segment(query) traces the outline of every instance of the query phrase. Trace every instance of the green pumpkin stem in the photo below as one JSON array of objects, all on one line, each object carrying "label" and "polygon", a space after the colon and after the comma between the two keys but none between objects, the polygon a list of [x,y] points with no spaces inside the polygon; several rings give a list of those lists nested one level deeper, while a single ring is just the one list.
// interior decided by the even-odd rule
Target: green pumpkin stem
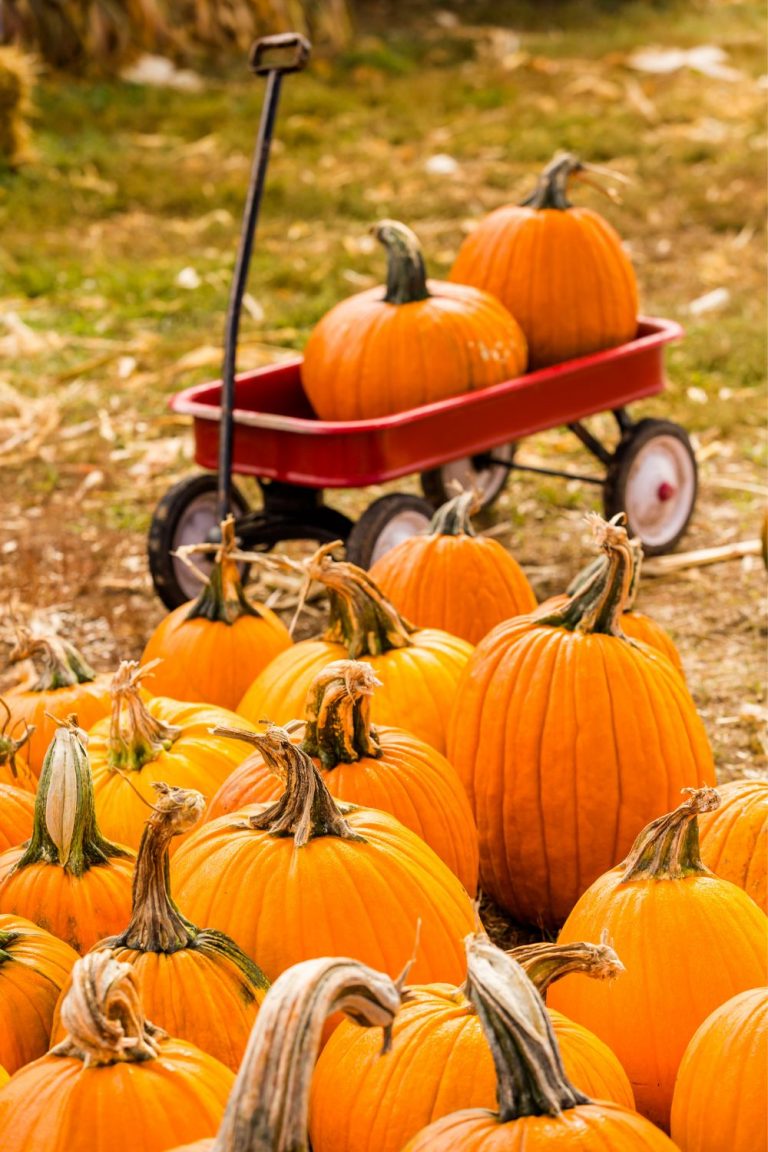
[{"label": "green pumpkin stem", "polygon": [[439,535],[452,536],[467,535],[472,536],[476,535],[471,519],[471,513],[477,510],[480,505],[476,493],[469,491],[464,491],[443,504],[435,512],[426,533],[431,536]]},{"label": "green pumpkin stem", "polygon": [[58,726],[45,757],[37,789],[32,836],[14,870],[20,870],[30,865],[42,863],[60,866],[73,876],[81,876],[92,867],[107,864],[110,858],[129,856],[130,852],[103,837],[96,822],[92,777],[85,746],[88,737],[78,728],[76,717],[70,716],[64,721],[56,721]]},{"label": "green pumpkin stem", "polygon": [[[629,546],[633,555],[634,563],[632,576],[628,590],[624,611],[627,612],[633,609],[638,594],[643,556],[642,541],[636,537],[629,540]],[[608,558],[604,555],[597,556],[576,575],[568,586],[567,593],[571,597],[585,587],[598,571],[603,572],[607,570],[608,564]]]},{"label": "green pumpkin stem", "polygon": [[505,1123],[526,1116],[557,1115],[590,1100],[571,1084],[564,1070],[550,1020],[541,996],[518,963],[498,948],[483,933],[467,937],[468,974],[466,984],[467,995],[474,1006],[492,1053],[496,1070],[499,1121]]},{"label": "green pumpkin stem", "polygon": [[541,174],[534,191],[522,204],[537,210],[549,209],[566,210],[572,206],[567,196],[568,181],[574,173],[582,171],[584,166],[577,157],[569,153],[559,153],[550,161]]},{"label": "green pumpkin stem", "polygon": [[428,299],[430,294],[427,287],[426,271],[421,246],[414,232],[402,223],[385,218],[372,226],[371,233],[387,250],[387,280],[384,301],[398,306]]},{"label": "green pumpkin stem", "polygon": [[337,804],[309,756],[291,741],[287,730],[271,724],[265,733],[256,733],[220,726],[213,728],[214,734],[239,739],[251,744],[259,750],[268,768],[285,783],[285,791],[281,797],[258,814],[251,815],[247,822],[247,827],[268,832],[272,836],[292,836],[297,847],[302,847],[312,838],[329,835],[360,842],[363,838],[354,832],[343,816],[344,806]]},{"label": "green pumpkin stem", "polygon": [[699,789],[688,788],[681,790],[689,796],[679,807],[649,823],[638,836],[622,866],[621,883],[643,879],[672,880],[695,874],[711,875],[710,870],[702,862],[699,844],[698,814],[715,810],[721,803],[720,795],[715,788],[706,787]]},{"label": "green pumpkin stem", "polygon": [[29,689],[35,692],[47,692],[94,681],[96,675],[83,656],[68,640],[52,635],[36,636],[23,626],[16,629],[15,643],[9,655],[9,662],[13,663],[30,658],[39,670],[38,680]]},{"label": "green pumpkin stem", "polygon": [[381,758],[382,752],[378,737],[370,719],[372,692],[380,683],[370,665],[363,662],[340,660],[329,664],[316,676],[309,688],[305,709],[305,728],[300,747],[309,756],[319,760],[324,768],[330,770],[342,763],[352,763],[364,758]]},{"label": "green pumpkin stem", "polygon": [[237,544],[234,528],[234,518],[230,515],[221,523],[221,542],[215,553],[211,572],[202,590],[187,612],[186,619],[202,618],[231,625],[244,616],[260,616],[259,611],[247,598],[243,589],[237,562],[233,557]]},{"label": "green pumpkin stem", "polygon": [[0,698],[0,706],[6,715],[0,731],[0,767],[8,765],[13,778],[18,778],[19,774],[16,763],[16,755],[36,730],[34,725],[26,725],[24,733],[19,739],[15,739],[6,732],[11,720],[11,713],[6,701]]},{"label": "green pumpkin stem", "polygon": [[330,643],[338,643],[345,646],[349,660],[379,655],[390,650],[412,645],[411,635],[417,629],[403,619],[364,570],[346,561],[334,561],[330,554],[336,543],[322,546],[307,564],[307,577],[326,586],[329,597],[329,624],[323,638]]},{"label": "green pumpkin stem", "polygon": [[538,942],[519,946],[507,951],[507,955],[519,963],[542,997],[550,985],[570,973],[577,972],[596,979],[611,979],[623,971],[624,967],[613,948],[605,943],[574,942],[566,944],[543,942]]},{"label": "green pumpkin stem", "polygon": [[591,523],[597,544],[605,554],[605,560],[563,605],[550,611],[535,614],[537,623],[545,624],[590,634],[600,633],[625,638],[620,623],[621,615],[625,611],[634,576],[634,551],[625,529],[620,522],[625,516],[621,512],[607,522],[595,513],[591,513],[585,518]]},{"label": "green pumpkin stem", "polygon": [[112,705],[110,731],[108,746],[108,766],[115,771],[138,771],[146,764],[157,760],[161,753],[170,749],[182,732],[182,728],[168,724],[153,716],[144,704],[140,694],[140,684],[157,662],[153,661],[142,667],[135,661],[122,661],[111,682]]},{"label": "green pumpkin stem", "polygon": [[307,1131],[311,1077],[320,1048],[325,1020],[334,1012],[343,1012],[361,1026],[383,1028],[387,1049],[393,1021],[401,1003],[401,989],[387,976],[349,958],[322,958],[303,961],[281,974],[271,988],[260,1009],[213,1146],[213,1152],[309,1152]]},{"label": "green pumpkin stem", "polygon": [[8,951],[8,950],[20,936],[19,932],[11,930],[0,930],[0,965],[14,958]]}]

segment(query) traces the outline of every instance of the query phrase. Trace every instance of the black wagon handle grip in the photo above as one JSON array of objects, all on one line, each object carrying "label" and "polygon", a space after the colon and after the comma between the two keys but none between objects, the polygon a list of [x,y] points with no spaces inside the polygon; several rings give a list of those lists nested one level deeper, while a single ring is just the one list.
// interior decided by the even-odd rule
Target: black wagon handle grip
[{"label": "black wagon handle grip", "polygon": [[251,48],[249,63],[250,69],[257,75],[266,75],[272,72],[286,74],[303,70],[309,59],[311,48],[310,42],[303,36],[297,33],[290,32],[263,37],[256,41]]}]

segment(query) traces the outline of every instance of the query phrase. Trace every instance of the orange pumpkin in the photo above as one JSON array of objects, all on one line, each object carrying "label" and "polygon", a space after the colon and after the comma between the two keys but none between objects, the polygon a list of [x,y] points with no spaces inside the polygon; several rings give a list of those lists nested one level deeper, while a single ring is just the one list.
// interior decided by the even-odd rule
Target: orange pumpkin
[{"label": "orange pumpkin", "polygon": [[347,562],[333,561],[330,554],[334,544],[321,547],[307,567],[308,577],[326,586],[330,602],[330,624],[321,639],[303,641],[276,657],[256,679],[235,710],[256,725],[265,717],[284,725],[301,714],[312,679],[331,661],[342,659],[363,659],[370,663],[383,685],[373,701],[371,716],[373,723],[407,728],[438,751],[444,753],[447,716],[455,698],[458,679],[473,649],[466,641],[437,629],[417,629],[401,617],[365,571]]},{"label": "orange pumpkin", "polygon": [[494,947],[487,938],[477,937],[469,941],[467,991],[486,1035],[496,1069],[498,1110],[471,1107],[446,1116],[426,1126],[404,1146],[403,1152],[525,1152],[543,1152],[554,1147],[563,1152],[675,1152],[671,1140],[633,1110],[605,1100],[594,1102],[573,1086],[563,1068],[557,1044],[542,999],[521,968],[513,959]]},{"label": "orange pumpkin", "polygon": [[257,739],[263,758],[287,783],[282,798],[272,805],[251,805],[197,828],[174,855],[172,868],[177,899],[194,920],[212,925],[232,936],[272,981],[291,964],[316,956],[355,954],[363,962],[390,971],[398,970],[413,950],[415,926],[421,920],[419,947],[411,974],[418,980],[461,980],[465,971],[461,941],[473,922],[472,902],[460,882],[420,838],[384,812],[335,803],[309,757],[281,729],[272,727]]},{"label": "orange pumpkin", "polygon": [[120,666],[112,682],[113,707],[111,717],[100,721],[88,732],[88,753],[92,774],[97,819],[104,835],[134,849],[138,847],[154,798],[153,786],[158,782],[195,789],[209,798],[245,757],[245,751],[233,742],[211,735],[211,729],[217,725],[230,725],[241,722],[241,718],[226,709],[211,705],[185,703],[159,696],[143,701],[139,685],[150,669],[125,660]]},{"label": "orange pumpkin", "polygon": [[715,874],[736,884],[747,892],[764,911],[768,914],[768,778],[750,778],[723,784],[718,789],[721,799],[721,805],[713,812],[702,814],[699,823],[702,860]]},{"label": "orange pumpkin", "polygon": [[0,1063],[10,1074],[41,1056],[48,1050],[55,1005],[72,967],[78,958],[76,952],[65,943],[23,917],[0,914]]},{"label": "orange pumpkin", "polygon": [[374,236],[387,248],[387,286],[359,293],[336,305],[315,327],[305,347],[302,374],[303,387],[317,415],[323,420],[344,421],[377,418],[493,385],[524,373],[527,362],[526,341],[515,318],[490,295],[462,285],[427,280],[420,244],[412,231],[397,221],[382,220],[371,229]]},{"label": "orange pumpkin", "polygon": [[[386,1059],[381,1059],[381,1046],[374,1034],[359,1031],[352,1023],[342,1022],[331,1036],[318,1061],[313,1080],[310,1114],[310,1133],[314,1152],[399,1152],[407,1140],[432,1121],[465,1107],[494,1107],[496,1100],[496,1079],[493,1060],[479,1017],[462,989],[440,984],[408,988],[408,995],[392,1027],[392,1050]],[[567,1076],[586,1094],[634,1108],[634,1101],[629,1081],[616,1056],[595,1036],[558,1013],[549,1013]],[[565,948],[548,944],[521,946],[508,954],[519,962],[542,995],[551,982],[574,970],[599,978],[614,976],[622,967],[613,950],[604,945],[579,944]]]},{"label": "orange pumpkin", "polygon": [[94,815],[93,790],[83,734],[73,718],[59,724],[44,762],[37,793],[32,836],[27,843],[0,854],[0,911],[23,916],[63,939],[77,951],[85,952],[104,936],[121,928],[130,919],[132,870],[135,857],[129,851],[106,840],[99,831]]},{"label": "orange pumpkin", "polygon": [[199,702],[234,710],[246,689],[263,668],[279,653],[291,647],[291,637],[280,619],[271,610],[248,599],[242,587],[237,563],[233,556],[236,550],[233,518],[229,517],[221,526],[222,542],[216,553],[210,577],[197,600],[177,608],[162,620],[150,637],[142,656],[143,665],[153,664],[153,692],[157,694],[188,702]]},{"label": "orange pumpkin", "polygon": [[169,1037],[144,1018],[135,971],[106,952],[93,953],[79,960],[72,971],[72,986],[61,1009],[67,1038],[41,1058],[21,1069],[0,1092],[0,1127],[4,1152],[110,1152],[164,1152],[173,1144],[214,1134],[219,1123],[234,1079],[232,1071],[192,1045]]},{"label": "orange pumpkin", "polygon": [[607,995],[594,984],[569,975],[550,990],[549,1003],[592,1030],[614,1050],[630,1076],[639,1110],[660,1126],[667,1127],[674,1083],[680,1061],[691,1036],[711,1011],[740,991],[768,982],[768,918],[741,889],[713,875],[701,862],[698,843],[697,814],[715,808],[720,800],[714,789],[691,790],[690,798],[672,812],[655,820],[639,835],[623,865],[600,877],[579,900],[560,933],[561,943],[582,939],[594,931],[605,931],[621,956],[627,971]]},{"label": "orange pumpkin", "polygon": [[[369,664],[353,661],[336,661],[328,665],[314,678],[307,696],[304,723],[291,724],[291,737],[313,760],[333,797],[340,800],[390,813],[419,836],[437,853],[464,885],[470,895],[476,895],[478,864],[477,832],[464,789],[454,769],[440,753],[402,728],[372,727],[370,720],[371,704],[380,685]],[[283,787],[257,751],[229,776],[211,802],[208,820],[234,811],[247,804],[278,799]]]},{"label": "orange pumpkin", "polygon": [[683,1152],[768,1152],[768,987],[746,990],[731,998],[710,1014],[693,1035],[684,1053],[676,1079],[671,1112],[671,1136]]},{"label": "orange pumpkin", "polygon": [[631,341],[637,330],[638,296],[634,270],[616,231],[600,214],[588,208],[574,207],[567,198],[568,181],[589,167],[568,153],[556,156],[541,175],[534,193],[520,206],[504,206],[489,214],[463,242],[450,274],[450,280],[482,289],[497,297],[517,319],[528,341],[530,368],[540,368]]},{"label": "orange pumpkin", "polygon": [[508,618],[533,611],[537,602],[531,586],[516,560],[493,538],[475,535],[469,513],[476,496],[467,491],[452,499],[436,512],[426,534],[409,537],[381,556],[370,569],[370,575],[384,594],[404,616],[427,628],[440,628],[475,645],[495,626]]},{"label": "orange pumpkin", "polygon": [[32,794],[19,788],[0,782],[0,852],[20,844],[29,838],[32,832],[35,800]]},{"label": "orange pumpkin", "polygon": [[477,647],[462,675],[450,724],[447,754],[466,786],[479,828],[481,887],[520,921],[554,926],[561,923],[587,886],[625,854],[643,825],[676,802],[681,787],[715,782],[714,764],[705,729],[682,678],[659,652],[627,641],[620,630],[624,598],[631,581],[633,557],[624,528],[593,515],[592,522],[608,563],[559,610],[513,619],[497,627]]}]

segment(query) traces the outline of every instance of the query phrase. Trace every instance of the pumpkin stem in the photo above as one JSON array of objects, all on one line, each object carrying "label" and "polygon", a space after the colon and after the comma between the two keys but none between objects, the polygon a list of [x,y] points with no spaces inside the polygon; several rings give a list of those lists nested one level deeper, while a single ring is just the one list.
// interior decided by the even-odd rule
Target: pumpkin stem
[{"label": "pumpkin stem", "polygon": [[69,641],[51,634],[36,636],[23,625],[16,628],[15,643],[9,655],[9,662],[14,663],[30,658],[39,670],[38,680],[28,689],[35,692],[46,692],[93,681],[96,675],[85,659]]},{"label": "pumpkin stem", "polygon": [[583,165],[579,158],[570,153],[558,153],[549,163],[540,175],[533,193],[521,203],[536,210],[548,209],[567,210],[572,206],[567,197],[567,187],[570,177],[575,173],[583,170]]},{"label": "pumpkin stem", "polygon": [[71,984],[62,1002],[60,1019],[68,1034],[64,1040],[50,1050],[50,1055],[72,1057],[82,1060],[86,1067],[126,1062],[141,1062],[155,1058],[159,1053],[159,1041],[165,1038],[166,1032],[145,1020],[138,977],[132,965],[118,961],[110,950],[87,953],[74,964],[71,975]]},{"label": "pumpkin stem", "polygon": [[308,756],[319,759],[325,769],[332,769],[341,763],[352,763],[364,758],[380,758],[382,752],[376,731],[370,721],[371,698],[375,687],[381,684],[369,663],[340,659],[329,664],[317,675],[310,686],[305,707],[306,725],[300,747]]},{"label": "pumpkin stem", "polygon": [[[643,556],[642,542],[637,536],[628,541],[634,559],[633,571],[627,595],[624,612],[632,611],[638,594]],[[608,558],[605,554],[597,556],[575,576],[567,588],[567,595],[572,596],[584,588],[598,571],[605,572],[608,567]]]},{"label": "pumpkin stem", "polygon": [[635,561],[633,547],[621,522],[625,518],[623,513],[616,514],[609,522],[594,513],[589,513],[586,518],[591,525],[597,544],[605,554],[605,559],[562,606],[544,614],[536,614],[536,622],[590,634],[600,633],[625,638],[621,628],[620,619],[626,608],[633,582]]},{"label": "pumpkin stem", "polygon": [[387,281],[384,302],[400,305],[426,300],[430,294],[427,287],[426,270],[420,243],[414,232],[403,224],[394,220],[386,219],[380,221],[371,227],[371,233],[387,250]]},{"label": "pumpkin stem", "polygon": [[329,624],[323,638],[329,643],[341,643],[346,649],[349,660],[379,655],[390,650],[412,645],[410,637],[416,628],[403,619],[364,570],[346,561],[334,561],[330,554],[336,543],[322,546],[309,561],[307,568],[308,578],[320,582],[328,588],[330,613]]},{"label": "pumpkin stem", "polygon": [[280,975],[263,1001],[213,1146],[213,1152],[306,1152],[308,1146],[307,1128],[311,1077],[320,1046],[324,1022],[330,1014],[341,1011],[364,1027],[383,1027],[387,1039],[401,1002],[401,993],[389,977],[349,958],[323,958],[301,961]]},{"label": "pumpkin stem", "polygon": [[614,949],[605,943],[576,942],[567,944],[538,942],[519,946],[508,951],[507,955],[519,963],[542,997],[552,983],[573,972],[581,973],[596,979],[611,979],[625,970]]},{"label": "pumpkin stem", "polygon": [[434,514],[426,533],[431,536],[440,535],[454,536],[463,535],[476,536],[475,530],[471,522],[471,514],[479,509],[481,502],[475,492],[468,490],[460,493],[439,507]]},{"label": "pumpkin stem", "polygon": [[237,562],[233,556],[237,549],[233,516],[229,515],[221,524],[221,542],[215,553],[211,572],[198,597],[189,608],[186,619],[202,618],[231,625],[244,616],[260,616],[259,610],[246,597],[241,580]]},{"label": "pumpkin stem", "polygon": [[15,866],[15,871],[39,863],[59,865],[72,875],[79,877],[92,867],[106,864],[110,858],[131,855],[127,850],[110,842],[100,834],[96,820],[91,772],[86,750],[87,735],[77,726],[77,717],[71,716],[63,721],[56,721],[58,726],[45,757],[37,789],[32,837],[26,846],[26,850]]},{"label": "pumpkin stem", "polygon": [[499,1120],[502,1124],[525,1116],[558,1115],[563,1111],[588,1102],[588,1098],[572,1085],[566,1076],[548,1014],[541,996],[518,963],[494,945],[485,934],[477,933],[466,938],[468,973],[466,984],[467,995],[474,1006],[492,1053],[496,1070]]},{"label": "pumpkin stem", "polygon": [[11,930],[0,930],[0,965],[13,959],[12,955],[7,951],[20,936],[19,932]]},{"label": "pumpkin stem", "polygon": [[9,766],[12,776],[17,779],[19,774],[15,758],[16,754],[31,737],[36,730],[34,725],[30,726],[25,724],[25,730],[23,734],[18,740],[13,738],[7,731],[11,718],[11,713],[6,701],[0,698],[0,705],[6,714],[0,733],[0,767]]},{"label": "pumpkin stem", "polygon": [[636,839],[622,866],[621,883],[641,879],[679,879],[692,874],[712,875],[710,871],[702,862],[699,846],[698,814],[712,811],[720,805],[722,799],[715,788],[706,787],[699,789],[688,788],[681,790],[689,796],[678,808],[656,819],[646,826]]},{"label": "pumpkin stem", "polygon": [[299,747],[291,742],[288,731],[276,725],[270,725],[265,733],[255,733],[219,726],[213,729],[214,734],[243,740],[258,748],[268,768],[285,783],[285,791],[279,799],[261,812],[248,817],[247,827],[265,831],[274,836],[293,836],[296,847],[301,847],[314,837],[330,835],[349,840],[362,841],[362,837],[355,833],[341,814],[346,808],[333,799],[320,774],[307,754]]},{"label": "pumpkin stem", "polygon": [[108,765],[114,771],[138,771],[146,764],[156,760],[163,751],[167,751],[182,733],[182,728],[167,724],[153,716],[146,707],[140,696],[140,681],[150,673],[158,661],[153,661],[142,667],[135,661],[122,661],[111,682],[112,705],[108,752]]}]

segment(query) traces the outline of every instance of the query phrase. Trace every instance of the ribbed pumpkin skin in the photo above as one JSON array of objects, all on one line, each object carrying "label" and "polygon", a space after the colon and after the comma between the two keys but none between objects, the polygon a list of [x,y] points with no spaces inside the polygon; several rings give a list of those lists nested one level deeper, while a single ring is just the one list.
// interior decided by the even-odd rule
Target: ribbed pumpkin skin
[{"label": "ribbed pumpkin skin", "polygon": [[768,1141],[768,987],[746,991],[732,998],[711,1014],[697,1030],[686,1049],[679,1069],[672,1102],[671,1133],[673,1139],[683,1152],[767,1152]]},{"label": "ribbed pumpkin skin", "polygon": [[241,717],[224,708],[186,703],[164,697],[156,697],[144,703],[151,716],[163,723],[180,727],[183,731],[167,751],[161,751],[156,759],[149,761],[138,770],[119,772],[109,768],[110,718],[104,718],[89,731],[88,754],[92,772],[97,820],[103,835],[121,844],[137,849],[150,810],[140,797],[152,804],[157,796],[151,784],[161,781],[171,785],[197,790],[209,799],[233,770],[243,761],[249,752],[245,744],[213,735],[210,730],[216,725],[243,726]]},{"label": "ribbed pumpkin skin", "polygon": [[413,951],[416,919],[422,917],[419,951],[409,977],[417,981],[442,980],[459,984],[464,976],[463,937],[472,930],[474,919],[471,901],[461,883],[423,841],[386,814],[372,809],[349,809],[344,818],[365,843],[321,835],[296,849],[292,837],[277,837],[242,825],[251,813],[262,812],[264,805],[251,805],[197,828],[173,857],[171,872],[175,899],[193,923],[202,923],[228,933],[259,966],[270,981],[295,962],[319,956],[349,955],[383,971],[397,973]]},{"label": "ribbed pumpkin skin", "polygon": [[15,690],[9,691],[4,698],[11,711],[11,722],[14,726],[14,731],[23,731],[25,725],[36,728],[23,748],[29,768],[35,777],[39,777],[45,755],[58,726],[46,713],[61,720],[72,714],[76,715],[80,727],[86,731],[102,718],[109,715],[112,707],[111,678],[102,674],[91,681],[47,691]]},{"label": "ribbed pumpkin skin", "polygon": [[508,618],[534,611],[537,602],[531,586],[516,560],[495,539],[462,534],[415,536],[403,541],[382,556],[370,569],[370,575],[384,594],[405,617],[421,627],[442,629],[475,645],[495,626]]},{"label": "ribbed pumpkin skin", "polygon": [[736,884],[747,892],[768,915],[768,779],[746,780],[728,782],[717,789],[723,801],[715,812],[702,814],[699,818],[700,843],[702,860],[715,874]]},{"label": "ribbed pumpkin skin", "polygon": [[491,212],[463,242],[450,274],[451,281],[475,286],[496,296],[515,316],[528,340],[530,369],[540,368],[633,340],[637,329],[638,296],[634,271],[614,228],[599,214],[587,208],[543,209],[510,205]]},{"label": "ribbed pumpkin skin", "polygon": [[23,854],[23,848],[15,847],[0,854],[0,912],[26,917],[66,942],[82,955],[106,935],[116,934],[124,928],[131,915],[131,892],[135,856],[112,857],[107,864],[91,868],[78,878],[57,865],[32,863],[17,872],[12,869]]},{"label": "ribbed pumpkin skin", "polygon": [[0,1129],[3,1134],[3,1152],[107,1152],[164,1152],[181,1142],[216,1134],[234,1078],[232,1071],[195,1047],[175,1039],[162,1041],[160,1057],[140,1063],[123,1063],[87,1068],[78,1058],[47,1055],[22,1069],[0,1092]]},{"label": "ribbed pumpkin skin", "polygon": [[502,1125],[495,1113],[484,1113],[474,1110],[456,1113],[429,1125],[403,1148],[402,1152],[523,1152],[550,1152],[554,1148],[561,1152],[677,1152],[675,1146],[667,1136],[634,1112],[608,1102],[602,1101],[563,1111],[559,1116],[528,1116]]},{"label": "ribbed pumpkin skin", "polygon": [[34,796],[37,786],[37,778],[30,770],[26,759],[22,753],[15,756],[15,769],[11,766],[10,759],[0,762],[0,784],[10,786],[32,794]]},{"label": "ribbed pumpkin skin", "polygon": [[35,798],[33,794],[20,788],[0,782],[0,851],[19,845],[31,836],[35,803]]},{"label": "ribbed pumpkin skin", "polygon": [[275,656],[292,646],[291,637],[279,617],[264,606],[251,604],[260,615],[242,615],[232,624],[200,618],[186,619],[194,601],[173,610],[157,627],[146,645],[141,661],[144,665],[155,659],[163,661],[155,667],[149,685],[154,693],[186,702],[200,702],[233,710],[252,681]]},{"label": "ribbed pumpkin skin", "polygon": [[548,1003],[596,1033],[618,1055],[632,1082],[638,1110],[658,1125],[667,1128],[675,1076],[684,1051],[694,1032],[712,1011],[735,994],[768,982],[768,919],[748,896],[731,883],[702,873],[672,880],[633,880],[622,883],[619,869],[600,877],[581,898],[561,931],[560,943],[592,938],[587,934],[605,931],[627,970],[609,988],[576,975],[567,975],[548,990]]},{"label": "ribbed pumpkin skin", "polygon": [[[373,667],[382,684],[373,697],[371,711],[372,723],[405,728],[440,752],[445,753],[447,718],[455,699],[459,677],[472,652],[472,646],[465,641],[440,630],[425,629],[412,633],[412,645],[361,658]],[[331,661],[348,658],[344,645],[321,640],[301,641],[274,659],[252,684],[235,710],[256,725],[265,719],[277,724],[285,724],[303,714],[308,690],[315,676]]]},{"label": "ribbed pumpkin skin", "polygon": [[[345,1021],[339,1024],[322,1051],[313,1076],[310,1131],[314,1152],[396,1152],[422,1128],[439,1118],[464,1108],[494,1108],[496,1104],[496,1077],[492,1057],[477,1015],[471,1010],[461,991],[444,984],[409,990],[414,998],[404,1003],[393,1025],[393,1049],[382,1058],[380,1037]],[[550,1013],[566,1073],[578,1088],[594,1098],[610,1099],[631,1109],[634,1103],[627,1075],[612,1052],[588,1031],[557,1013]]]},{"label": "ribbed pumpkin skin", "polygon": [[[477,891],[478,859],[477,833],[470,807],[460,780],[448,761],[423,741],[402,729],[376,727],[383,754],[380,758],[365,757],[352,763],[343,763],[326,772],[317,758],[313,759],[332,795],[341,801],[388,812],[427,843],[460,880],[472,897]],[[278,798],[283,793],[284,784],[268,769],[258,752],[249,756],[226,780],[211,801],[207,818],[211,820],[253,803],[264,803]],[[298,744],[303,736],[303,725],[291,735]]]},{"label": "ribbed pumpkin skin", "polygon": [[48,1051],[51,1024],[59,994],[77,957],[77,953],[64,942],[22,917],[0,914],[0,934],[13,933],[15,938],[10,941],[6,938],[2,948],[7,958],[0,957],[0,1063],[10,1074]]},{"label": "ribbed pumpkin skin", "polygon": [[524,373],[527,361],[526,343],[516,319],[490,295],[461,285],[429,280],[427,285],[430,297],[404,304],[385,303],[383,287],[367,290],[337,304],[317,323],[305,347],[302,374],[303,387],[317,415],[323,420],[360,420],[376,418],[487,387]]},{"label": "ribbed pumpkin skin", "polygon": [[[674,642],[667,631],[659,624],[646,614],[631,609],[621,613],[620,626],[625,635],[631,639],[643,642],[665,655],[684,678],[685,674],[680,654]],[[541,612],[565,604],[569,598],[565,593],[549,598],[539,606]]]},{"label": "ribbed pumpkin skin", "polygon": [[678,804],[681,787],[715,783],[714,764],[704,728],[682,679],[663,656],[611,636],[574,632],[537,623],[536,616],[512,620],[496,628],[476,649],[459,682],[449,728],[447,755],[466,786],[479,828],[481,887],[521,922],[560,924],[588,885],[625,855],[638,832],[653,818]]}]

